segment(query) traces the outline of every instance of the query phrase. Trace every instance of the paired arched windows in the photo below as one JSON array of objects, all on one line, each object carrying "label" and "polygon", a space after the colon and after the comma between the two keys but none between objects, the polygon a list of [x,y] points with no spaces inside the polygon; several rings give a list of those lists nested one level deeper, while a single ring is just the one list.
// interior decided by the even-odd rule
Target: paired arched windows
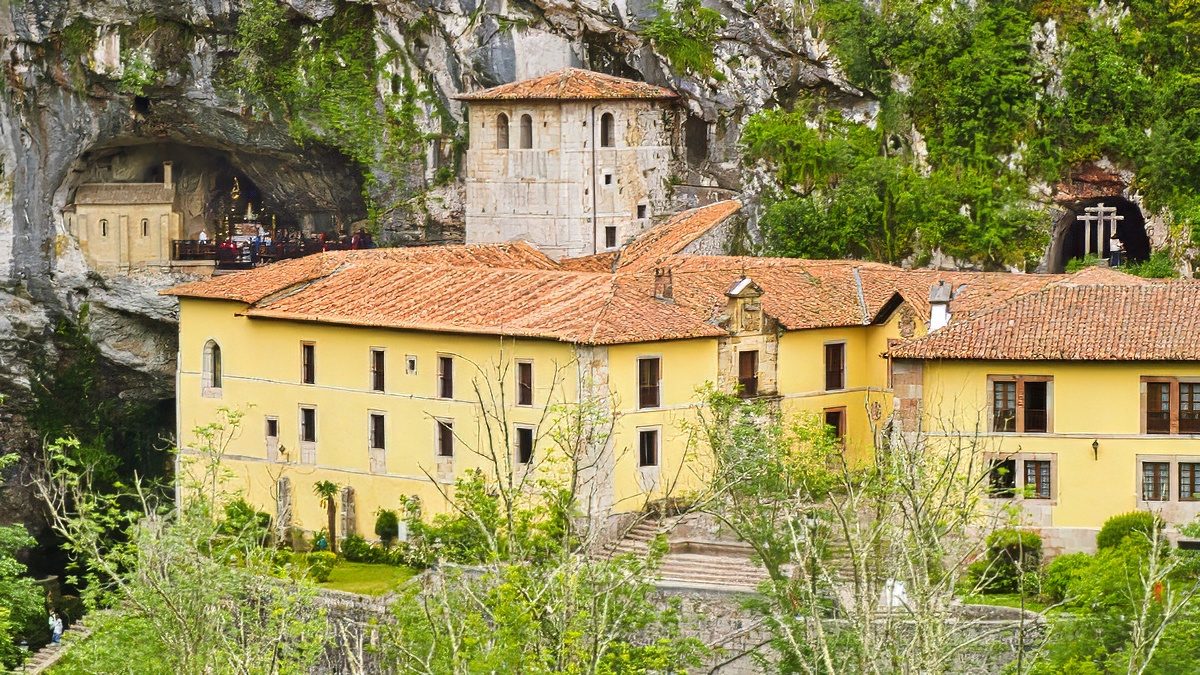
[{"label": "paired arched windows", "polygon": [[217,394],[222,385],[222,360],[220,347],[214,340],[210,340],[204,345],[202,374],[203,388],[206,393]]},{"label": "paired arched windows", "polygon": [[525,149],[531,149],[533,146],[533,121],[530,115],[526,114],[521,116],[520,123],[520,148]]},{"label": "paired arched windows", "polygon": [[615,147],[615,138],[614,117],[612,113],[604,113],[601,118],[600,139],[600,147]]},{"label": "paired arched windows", "polygon": [[509,149],[509,119],[506,114],[500,113],[497,117],[496,121],[497,131],[497,136],[496,149]]}]

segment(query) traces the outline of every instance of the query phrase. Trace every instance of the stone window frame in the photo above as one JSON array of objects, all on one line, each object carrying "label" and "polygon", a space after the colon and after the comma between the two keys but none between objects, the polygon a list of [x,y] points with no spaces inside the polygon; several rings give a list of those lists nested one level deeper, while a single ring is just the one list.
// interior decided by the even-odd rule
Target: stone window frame
[{"label": "stone window frame", "polygon": [[822,409],[822,421],[826,427],[833,426],[828,423],[828,415],[831,413],[836,413],[840,415],[839,420],[839,424],[836,429],[835,436],[835,440],[843,446],[845,445],[848,420],[847,416],[848,414],[847,406],[834,406]]},{"label": "stone window frame", "polygon": [[[1049,375],[1001,374],[987,374],[986,407],[987,433],[1005,435],[1046,435],[1055,433],[1054,420],[1054,377]],[[1025,423],[1024,382],[1047,382],[1046,401],[1046,431],[1024,432]],[[996,431],[994,415],[995,409],[995,382],[1016,382],[1016,418],[1014,424],[1014,431]]]},{"label": "stone window frame", "polygon": [[[278,462],[280,445],[279,443],[280,431],[279,419],[277,415],[264,415],[264,437],[268,462]],[[272,434],[272,426],[274,426],[274,434]]]},{"label": "stone window frame", "polygon": [[[1058,453],[1048,452],[1018,452],[1014,453],[994,452],[984,453],[984,461],[988,469],[989,482],[992,469],[995,463],[1012,459],[1015,463],[1014,474],[1014,492],[1012,496],[998,496],[988,492],[985,498],[999,502],[1028,502],[1032,505],[1043,505],[1054,506],[1058,504],[1059,484]],[[1050,492],[1049,497],[1031,497],[1026,495],[1026,472],[1025,465],[1026,461],[1050,461]]]},{"label": "stone window frame", "polygon": [[[509,150],[511,146],[511,119],[506,111],[501,111],[496,114],[495,122],[497,127],[495,135],[496,140],[495,145],[495,150]],[[482,124],[486,125],[486,121]]]},{"label": "stone window frame", "polygon": [[[848,372],[847,364],[848,360],[847,347],[847,339],[823,342],[823,348],[824,382],[822,390],[828,392],[836,392],[845,391],[848,387]],[[828,359],[830,346],[841,346],[841,362],[840,366],[841,378],[840,387],[832,388],[829,387],[829,372],[830,374]]]},{"label": "stone window frame", "polygon": [[301,340],[300,345],[300,384],[316,385],[316,364],[315,341],[311,340]]},{"label": "stone window frame", "polygon": [[[636,438],[638,439],[637,454],[637,465],[639,469],[659,469],[662,465],[662,450],[663,442],[662,425],[646,425],[636,427]],[[653,463],[643,463],[642,447],[642,441],[644,433],[655,433],[654,441],[655,442]]]},{"label": "stone window frame", "polygon": [[149,220],[144,217],[141,221],[142,238],[145,238],[149,236]]},{"label": "stone window frame", "polygon": [[[523,407],[533,407],[535,404],[535,391],[536,381],[534,363],[533,359],[515,359],[515,366],[516,366],[514,379],[516,398],[515,396],[516,405]],[[521,372],[523,367],[527,367],[529,376],[528,399],[527,403],[522,401],[522,391]]]},{"label": "stone window frame", "polygon": [[[617,148],[619,141],[617,131],[617,115],[615,109],[609,109],[602,112],[600,118],[599,148]],[[605,133],[606,129],[605,122],[607,116],[608,122],[607,130],[608,134],[607,143],[605,143]]]},{"label": "stone window frame", "polygon": [[[1194,504],[1200,501],[1200,495],[1185,499],[1180,499],[1180,476],[1179,465],[1184,463],[1193,464],[1200,464],[1200,455],[1192,454],[1137,453],[1135,457],[1135,486],[1135,502],[1137,510],[1147,510],[1161,508],[1161,505],[1174,503],[1187,504]],[[1144,463],[1165,463],[1169,465],[1168,472],[1168,482],[1169,498],[1165,500],[1147,501],[1143,499],[1143,467]]]},{"label": "stone window frame", "polygon": [[[536,448],[536,426],[531,424],[514,423],[513,427],[514,431],[513,436],[513,461],[516,466],[525,467],[533,464],[534,453]],[[521,451],[521,431],[528,431],[530,443],[528,459],[522,462]]]},{"label": "stone window frame", "polygon": [[201,397],[206,398],[223,398],[223,384],[224,374],[222,353],[219,343],[211,336],[204,344],[202,356],[201,385]]},{"label": "stone window frame", "polygon": [[[298,426],[297,431],[298,445],[300,449],[300,464],[314,465],[319,435],[317,413],[318,405],[307,403],[298,403]],[[306,426],[304,420],[305,410],[312,410],[311,440],[305,440]]]},{"label": "stone window frame", "polygon": [[[454,384],[455,359],[453,354],[443,353],[437,353],[437,365],[435,397],[440,400],[454,400]],[[445,365],[449,364],[449,375],[447,378]]]},{"label": "stone window frame", "polygon": [[386,392],[386,365],[387,359],[386,355],[387,351],[385,347],[370,346],[368,352],[369,357],[368,366],[368,389],[373,392],[380,393]]},{"label": "stone window frame", "polygon": [[[529,111],[521,112],[518,118],[519,127],[518,136],[518,149],[525,150],[533,150],[538,149],[536,139],[533,111]],[[528,127],[525,125],[528,119]],[[528,131],[528,138],[525,137]]]},{"label": "stone window frame", "polygon": [[[644,354],[637,356],[636,360],[637,364],[636,368],[635,377],[637,397],[637,410],[656,410],[664,407],[663,385],[664,379],[664,370],[663,357],[661,353],[654,354]],[[657,402],[653,405],[643,405],[641,375],[642,361],[654,360],[658,362],[658,376],[657,383],[655,388],[657,393]]]},{"label": "stone window frame", "polygon": [[[1180,432],[1180,384],[1200,384],[1200,377],[1192,376],[1141,376],[1139,380],[1139,431],[1140,435],[1155,437],[1166,436],[1196,436],[1200,434],[1185,432]],[[1148,428],[1148,387],[1149,383],[1164,383],[1169,385],[1169,429],[1167,433],[1149,433]]]},{"label": "stone window frame", "polygon": [[[454,420],[449,418],[434,417],[434,453],[436,458],[446,460],[453,459],[455,456],[456,434],[454,430]],[[445,452],[447,444],[449,452]]]},{"label": "stone window frame", "polygon": [[98,224],[100,225],[101,237],[108,237],[108,219],[100,219]]}]

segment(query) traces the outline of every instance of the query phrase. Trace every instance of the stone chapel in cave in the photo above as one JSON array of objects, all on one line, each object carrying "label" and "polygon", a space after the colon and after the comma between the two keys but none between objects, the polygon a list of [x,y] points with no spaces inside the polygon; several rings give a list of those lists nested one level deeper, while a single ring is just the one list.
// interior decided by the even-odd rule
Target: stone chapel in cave
[{"label": "stone chapel in cave", "polygon": [[172,241],[182,238],[183,217],[176,205],[176,193],[171,161],[162,163],[162,180],[157,182],[135,183],[84,183],[76,189],[74,203],[63,210],[66,227],[76,238],[90,268],[100,272],[120,273],[140,268],[170,264]]}]

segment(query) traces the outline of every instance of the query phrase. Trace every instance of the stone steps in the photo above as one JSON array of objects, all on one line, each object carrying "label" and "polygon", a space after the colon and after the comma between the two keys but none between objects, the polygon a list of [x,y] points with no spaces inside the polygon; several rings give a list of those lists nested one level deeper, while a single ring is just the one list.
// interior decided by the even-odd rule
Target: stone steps
[{"label": "stone steps", "polygon": [[78,641],[87,637],[92,632],[80,623],[75,624],[64,632],[62,645],[48,644],[32,655],[17,672],[22,673],[36,674],[41,673],[53,666],[63,656],[65,649],[65,643],[68,639],[72,641]]}]

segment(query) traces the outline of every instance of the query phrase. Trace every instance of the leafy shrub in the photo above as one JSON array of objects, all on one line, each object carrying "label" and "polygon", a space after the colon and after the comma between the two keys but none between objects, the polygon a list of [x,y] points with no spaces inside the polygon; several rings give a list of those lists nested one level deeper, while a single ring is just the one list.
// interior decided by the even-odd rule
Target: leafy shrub
[{"label": "leafy shrub", "polygon": [[[978,589],[985,593],[1007,593],[1017,591],[1023,584],[1027,589],[1031,582],[1036,583],[1036,577],[1032,578],[1028,575],[1040,566],[1042,547],[1040,536],[1031,531],[1006,528],[991,533],[986,540],[987,550],[983,558],[970,566],[968,574]],[[1026,575],[1023,581],[1021,575]]]},{"label": "leafy shrub", "polygon": [[270,532],[271,516],[264,512],[258,511],[243,499],[238,499],[228,503],[224,507],[225,518],[220,522],[218,530],[221,534],[235,537],[245,535],[256,541],[261,545],[265,545]]},{"label": "leafy shrub", "polygon": [[1179,277],[1179,272],[1166,251],[1156,251],[1144,262],[1126,265],[1123,270],[1130,274],[1147,278],[1158,278],[1171,279]]},{"label": "leafy shrub", "polygon": [[341,545],[342,556],[348,561],[419,568],[427,566],[417,553],[416,549],[405,541],[387,548],[379,545],[371,545],[362,536],[352,535],[344,540]]},{"label": "leafy shrub", "polygon": [[1100,262],[1099,257],[1093,254],[1089,254],[1082,258],[1073,258],[1068,261],[1065,266],[1066,273],[1073,273],[1089,267],[1097,266]]},{"label": "leafy shrub", "polygon": [[1086,575],[1087,571],[1092,565],[1094,560],[1092,556],[1086,553],[1073,553],[1058,556],[1046,567],[1042,585],[1043,594],[1052,602],[1062,602],[1067,596],[1073,586]]},{"label": "leafy shrub", "polygon": [[649,40],[657,51],[667,58],[673,67],[683,73],[692,73],[702,76],[710,76],[719,81],[725,81],[725,76],[716,69],[715,45],[718,38],[718,31],[727,25],[727,21],[718,11],[702,6],[699,0],[681,0],[673,11],[667,9],[661,0],[653,5],[658,14],[639,33]]},{"label": "leafy shrub", "polygon": [[396,512],[391,510],[380,509],[377,513],[374,531],[385,547],[390,547],[399,534],[399,521]]},{"label": "leafy shrub", "polygon": [[372,554],[372,546],[366,542],[364,538],[358,535],[350,535],[344,539],[341,545],[341,553],[346,560],[354,562],[376,562],[368,559]]},{"label": "leafy shrub", "polygon": [[327,581],[337,560],[337,555],[331,552],[325,551],[320,551],[307,554],[306,559],[309,577],[318,582],[323,582]]},{"label": "leafy shrub", "polygon": [[1097,536],[1097,549],[1115,548],[1130,535],[1137,536],[1139,540],[1149,537],[1155,529],[1161,531],[1165,524],[1160,517],[1145,511],[1135,511],[1115,516],[1107,520]]}]

